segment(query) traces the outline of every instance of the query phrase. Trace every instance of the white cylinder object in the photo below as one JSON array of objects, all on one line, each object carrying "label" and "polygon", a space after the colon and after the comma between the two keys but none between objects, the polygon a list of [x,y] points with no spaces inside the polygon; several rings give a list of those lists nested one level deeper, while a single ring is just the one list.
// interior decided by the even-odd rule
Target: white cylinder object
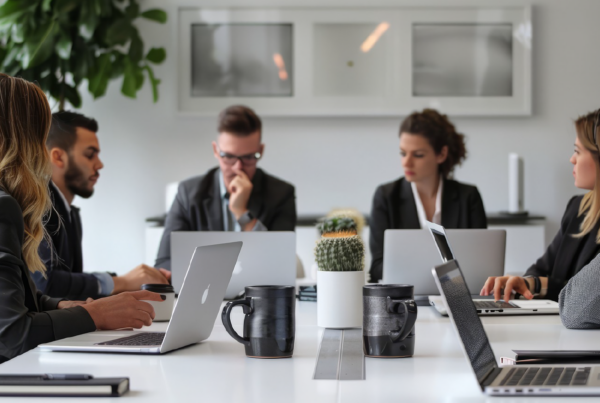
[{"label": "white cylinder object", "polygon": [[319,327],[334,328],[351,328],[362,327],[363,313],[362,290],[365,283],[365,276],[363,271],[317,271],[317,323]]},{"label": "white cylinder object", "polygon": [[510,153],[508,159],[508,197],[509,201],[508,210],[509,213],[518,213],[523,211],[523,207],[521,189],[521,183],[520,160],[519,155],[515,153]]}]

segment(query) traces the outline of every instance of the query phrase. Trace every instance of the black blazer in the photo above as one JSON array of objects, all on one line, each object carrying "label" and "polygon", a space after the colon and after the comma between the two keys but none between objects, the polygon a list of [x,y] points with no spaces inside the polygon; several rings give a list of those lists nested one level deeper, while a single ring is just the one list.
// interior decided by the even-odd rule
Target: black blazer
[{"label": "black blazer", "polygon": [[572,236],[580,232],[580,227],[585,215],[578,216],[579,209],[583,196],[575,196],[568,202],[566,210],[561,221],[560,229],[542,257],[526,271],[526,275],[543,276],[548,276],[548,288],[545,298],[557,301],[560,292],[567,282],[594,258],[600,250],[599,246],[596,242],[596,238],[600,225],[599,221],[590,232],[581,238]]},{"label": "black blazer", "polygon": [[100,297],[98,280],[93,274],[83,273],[82,254],[82,228],[78,208],[72,205],[70,218],[65,205],[54,184],[49,183],[49,192],[53,207],[48,216],[45,227],[50,237],[49,241],[43,240],[39,248],[39,254],[46,267],[46,279],[41,273],[37,272],[32,276],[39,290],[52,297],[66,298],[74,300],[84,300],[90,297],[95,299]]},{"label": "black blazer", "polygon": [[[176,197],[166,219],[164,231],[155,264],[157,268],[171,269],[171,257],[170,236],[172,231],[223,231],[223,216],[220,192],[219,169],[214,167],[204,175],[191,178],[180,183]],[[253,187],[248,203],[248,210],[271,231],[295,231],[296,219],[295,190],[292,185],[257,169],[252,181]]]},{"label": "black blazer", "polygon": [[24,224],[22,211],[17,201],[5,192],[0,189],[0,363],[5,361],[36,347],[39,344],[96,330],[93,319],[83,307],[77,307],[60,310],[56,309],[60,299],[54,299],[44,295],[36,289],[22,255],[24,232]]},{"label": "black blazer", "polygon": [[[384,231],[388,229],[421,229],[411,185],[406,179],[401,178],[396,181],[379,186],[376,191],[373,200],[370,221],[370,239],[369,243],[372,259],[370,274],[370,282],[377,282],[382,278],[383,262]],[[454,229],[461,228],[487,228],[487,220],[482,199],[476,187],[448,179],[444,179],[442,198],[442,225],[446,228]]]}]

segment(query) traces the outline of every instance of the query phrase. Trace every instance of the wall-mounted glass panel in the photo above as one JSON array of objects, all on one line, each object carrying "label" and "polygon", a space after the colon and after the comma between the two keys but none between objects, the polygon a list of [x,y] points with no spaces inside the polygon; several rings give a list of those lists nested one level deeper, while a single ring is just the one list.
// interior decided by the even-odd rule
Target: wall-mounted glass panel
[{"label": "wall-mounted glass panel", "polygon": [[313,92],[315,96],[383,96],[386,86],[386,72],[389,65],[389,31],[389,25],[386,21],[379,23],[314,23],[313,40]]},{"label": "wall-mounted glass panel", "polygon": [[291,97],[293,93],[293,24],[253,24],[249,23],[217,24],[194,23],[191,28],[192,63],[191,76],[191,89],[192,97],[260,97],[279,96]]},{"label": "wall-mounted glass panel", "polygon": [[413,24],[413,60],[412,64],[413,78],[413,96],[468,97],[510,97],[513,93],[513,47],[512,24],[505,23],[501,24]]}]

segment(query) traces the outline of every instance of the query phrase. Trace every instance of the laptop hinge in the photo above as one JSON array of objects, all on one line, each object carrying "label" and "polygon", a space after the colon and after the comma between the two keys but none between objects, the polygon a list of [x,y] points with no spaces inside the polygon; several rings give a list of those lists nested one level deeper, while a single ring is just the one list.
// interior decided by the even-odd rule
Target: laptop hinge
[{"label": "laptop hinge", "polygon": [[502,370],[502,368],[496,366],[496,367],[492,369],[485,375],[480,383],[480,386],[483,391],[487,385],[488,386],[492,384],[494,380],[495,380]]}]

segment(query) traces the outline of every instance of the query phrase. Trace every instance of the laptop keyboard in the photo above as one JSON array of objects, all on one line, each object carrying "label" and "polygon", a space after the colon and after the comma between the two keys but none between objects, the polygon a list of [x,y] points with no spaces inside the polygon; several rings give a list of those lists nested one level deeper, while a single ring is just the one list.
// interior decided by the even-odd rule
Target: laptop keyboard
[{"label": "laptop keyboard", "polygon": [[105,342],[95,343],[95,345],[123,346],[160,346],[162,343],[165,336],[165,332],[140,332],[133,335],[112,340]]},{"label": "laptop keyboard", "polygon": [[566,368],[562,367],[533,367],[529,368],[511,368],[499,385],[504,386],[552,386],[556,385],[567,386],[581,386],[586,385],[591,371],[591,367],[579,367],[581,368],[570,367]]},{"label": "laptop keyboard", "polygon": [[513,308],[517,308],[516,306],[506,302],[502,301],[494,302],[496,301],[474,301],[476,309],[498,309]]}]

